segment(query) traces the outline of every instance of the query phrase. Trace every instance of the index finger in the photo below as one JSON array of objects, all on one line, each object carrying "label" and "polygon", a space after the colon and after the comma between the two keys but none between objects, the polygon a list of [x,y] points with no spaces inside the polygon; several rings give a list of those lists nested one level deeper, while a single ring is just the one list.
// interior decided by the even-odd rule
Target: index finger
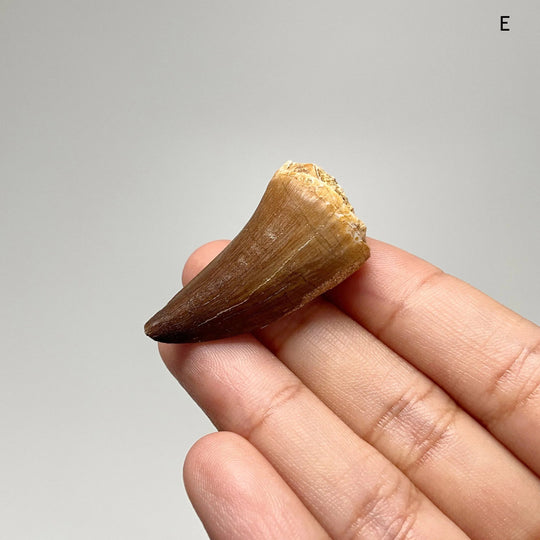
[{"label": "index finger", "polygon": [[536,473],[540,474],[540,387],[540,328],[464,282],[446,274],[436,267],[417,257],[382,242],[370,239],[371,257],[356,273],[329,294],[330,299],[344,311],[418,369],[425,373],[482,423]]}]

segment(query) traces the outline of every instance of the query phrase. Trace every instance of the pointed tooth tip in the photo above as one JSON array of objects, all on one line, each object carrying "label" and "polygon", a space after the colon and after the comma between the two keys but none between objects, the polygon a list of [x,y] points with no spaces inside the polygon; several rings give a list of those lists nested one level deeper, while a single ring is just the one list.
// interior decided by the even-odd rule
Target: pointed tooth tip
[{"label": "pointed tooth tip", "polygon": [[157,313],[145,323],[144,327],[144,331],[147,336],[156,341],[165,342],[166,334],[166,330],[163,323],[162,317],[159,317]]},{"label": "pointed tooth tip", "polygon": [[153,317],[147,321],[144,326],[144,331],[147,336],[155,340],[158,333],[157,331],[156,333],[156,326],[157,326],[154,320],[154,317]]},{"label": "pointed tooth tip", "polygon": [[144,331],[147,336],[157,342],[164,343],[187,343],[197,341],[191,334],[188,329],[183,327],[178,320],[174,321],[169,314],[161,310],[145,323],[144,327]]}]

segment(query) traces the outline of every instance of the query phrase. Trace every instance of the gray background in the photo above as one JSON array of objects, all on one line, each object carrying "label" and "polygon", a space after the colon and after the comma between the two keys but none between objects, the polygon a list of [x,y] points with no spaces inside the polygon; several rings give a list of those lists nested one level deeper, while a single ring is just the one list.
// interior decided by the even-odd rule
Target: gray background
[{"label": "gray background", "polygon": [[[234,237],[253,211],[271,175],[286,159],[316,162],[339,180],[371,235],[405,248],[469,282],[536,322],[540,322],[539,291],[540,4],[536,1],[414,2],[34,1],[0,1],[0,226],[1,241],[0,534],[3,538],[86,539],[206,538],[181,484],[182,460],[193,441],[214,428],[161,364],[154,344],[142,334],[143,322],[178,290],[183,262],[194,248],[210,239]],[[499,16],[510,15],[510,32],[499,32]]]}]

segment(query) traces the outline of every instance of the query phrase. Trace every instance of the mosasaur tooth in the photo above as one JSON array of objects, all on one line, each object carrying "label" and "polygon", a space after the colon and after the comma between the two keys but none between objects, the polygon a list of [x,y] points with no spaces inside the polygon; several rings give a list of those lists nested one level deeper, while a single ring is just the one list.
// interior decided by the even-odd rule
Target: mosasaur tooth
[{"label": "mosasaur tooth", "polygon": [[221,253],[145,324],[145,333],[159,342],[176,343],[208,341],[248,332],[266,325],[301,306],[335,286],[356,271],[369,256],[369,249],[365,241],[366,227],[356,216],[343,191],[336,180],[316,165],[286,162],[274,175],[253,215],[243,229]]}]

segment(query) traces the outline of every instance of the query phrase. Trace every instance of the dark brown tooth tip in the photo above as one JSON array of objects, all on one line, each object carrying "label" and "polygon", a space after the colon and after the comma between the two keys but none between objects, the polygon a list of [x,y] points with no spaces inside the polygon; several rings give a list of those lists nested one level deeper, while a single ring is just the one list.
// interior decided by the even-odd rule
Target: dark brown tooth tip
[{"label": "dark brown tooth tip", "polygon": [[316,165],[287,162],[274,175],[253,215],[244,228],[221,253],[145,324],[145,333],[154,340],[169,343],[182,343],[206,341],[237,335],[265,326],[282,316],[300,307],[335,286],[356,271],[369,256],[369,249],[365,241],[366,226],[354,215],[353,209],[336,180]]}]

